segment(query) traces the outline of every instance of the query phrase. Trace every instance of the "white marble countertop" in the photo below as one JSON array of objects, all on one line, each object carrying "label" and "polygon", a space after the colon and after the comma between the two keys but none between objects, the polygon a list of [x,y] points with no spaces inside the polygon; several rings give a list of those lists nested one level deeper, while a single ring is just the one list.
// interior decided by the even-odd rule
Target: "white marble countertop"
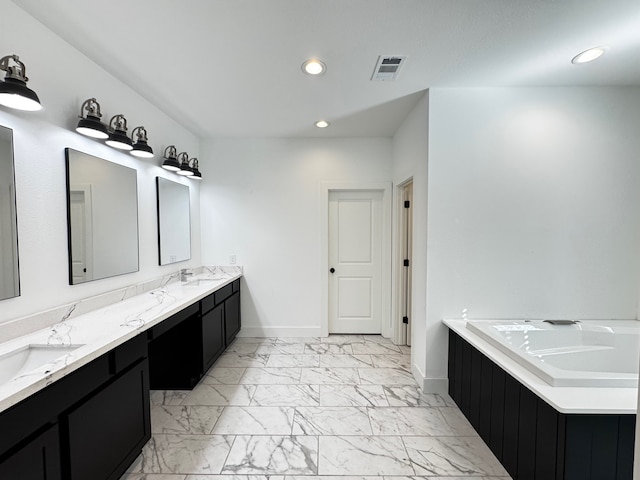
[{"label": "white marble countertop", "polygon": [[573,387],[555,387],[551,386],[474,333],[466,328],[467,321],[462,319],[444,319],[443,323],[536,394],[561,413],[574,414],[637,414],[637,388],[595,388]]},{"label": "white marble countertop", "polygon": [[[5,410],[113,349],[137,335],[242,276],[240,268],[215,268],[204,268],[205,273],[190,278],[186,285],[176,280],[176,275],[168,276],[158,287],[135,295],[123,294],[111,304],[77,315],[72,315],[78,304],[68,305],[64,312],[52,326],[0,343],[0,358],[18,349],[31,345],[64,346],[77,344],[81,346],[55,360],[0,384],[0,412]],[[50,317],[52,312],[43,312]],[[120,291],[130,292],[130,288]]]}]

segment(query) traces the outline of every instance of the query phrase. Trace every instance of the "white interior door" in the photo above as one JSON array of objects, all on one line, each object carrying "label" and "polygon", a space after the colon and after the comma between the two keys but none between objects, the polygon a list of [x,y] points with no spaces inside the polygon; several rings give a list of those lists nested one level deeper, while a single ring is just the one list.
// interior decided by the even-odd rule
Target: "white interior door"
[{"label": "white interior door", "polygon": [[381,334],[382,320],[382,191],[363,190],[365,191],[333,191],[329,192],[329,329],[329,333]]},{"label": "white interior door", "polygon": [[91,190],[90,185],[76,185],[71,187],[70,196],[70,221],[73,227],[71,230],[71,251],[72,275],[74,284],[85,282],[93,278],[92,269],[93,250],[92,229],[92,211]]}]

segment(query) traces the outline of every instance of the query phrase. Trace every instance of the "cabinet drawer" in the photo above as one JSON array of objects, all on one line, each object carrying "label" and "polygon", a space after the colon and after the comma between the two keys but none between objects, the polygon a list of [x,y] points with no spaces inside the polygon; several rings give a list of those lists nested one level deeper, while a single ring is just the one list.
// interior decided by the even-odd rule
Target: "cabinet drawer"
[{"label": "cabinet drawer", "polygon": [[147,357],[147,340],[146,335],[140,334],[120,346],[115,348],[110,354],[111,373],[116,374],[122,371],[140,359]]},{"label": "cabinet drawer", "polygon": [[195,303],[161,322],[149,331],[149,339],[153,339],[156,338],[193,315],[199,313],[199,304]]},{"label": "cabinet drawer", "polygon": [[221,303],[226,299],[233,294],[233,286],[232,284],[228,284],[220,289],[214,293],[215,297],[215,304],[217,305]]},{"label": "cabinet drawer", "polygon": [[205,297],[201,300],[201,311],[203,315],[205,314],[215,307],[216,303],[215,298],[215,293],[213,293]]},{"label": "cabinet drawer", "polygon": [[232,284],[233,289],[233,293],[235,293],[239,291],[240,289],[240,279],[236,279]]}]

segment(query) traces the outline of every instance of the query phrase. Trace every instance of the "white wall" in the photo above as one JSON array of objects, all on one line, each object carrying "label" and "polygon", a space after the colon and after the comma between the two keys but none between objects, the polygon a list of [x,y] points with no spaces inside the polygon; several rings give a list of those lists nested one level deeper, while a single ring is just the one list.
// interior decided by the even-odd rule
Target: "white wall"
[{"label": "white wall", "polygon": [[205,160],[201,190],[202,228],[203,236],[202,257],[205,264],[229,264],[230,255],[237,254],[237,263],[244,266],[244,281],[242,301],[243,334],[290,335],[319,335],[321,322],[321,269],[328,266],[320,264],[321,230],[328,227],[321,224],[320,182],[371,182],[388,181],[391,176],[391,140],[387,138],[307,139],[217,139],[203,142],[201,155]]},{"label": "white wall", "polygon": [[[82,101],[95,96],[102,105],[103,120],[121,112],[128,118],[130,130],[141,123],[148,129],[151,145],[158,155],[169,143],[175,143],[181,151],[185,150],[198,157],[199,139],[52,33],[8,0],[0,0],[0,35],[1,55],[18,54],[27,67],[29,86],[37,92],[45,109],[40,112],[19,112],[0,107],[0,124],[13,129],[16,181],[21,296],[0,302],[0,323],[52,307],[175,271],[180,268],[200,265],[199,187],[191,183],[191,202],[193,255],[191,261],[163,267],[158,267],[155,176],[162,175],[183,182],[159,167],[160,159],[140,160],[75,133],[74,129]],[[65,173],[64,150],[65,146],[138,169],[138,183],[140,250],[140,272],[73,286],[68,286]]]},{"label": "white wall", "polygon": [[429,133],[429,199],[428,203],[426,365],[428,378],[446,377],[446,328],[439,323],[443,317],[461,317],[466,310],[467,318],[636,318],[640,259],[640,134],[640,88],[523,88],[519,89],[431,89],[430,94]]},{"label": "white wall", "polygon": [[437,390],[438,386],[424,385],[429,382],[426,378],[426,294],[427,236],[427,219],[429,120],[429,93],[427,92],[409,114],[393,137],[393,179],[394,187],[403,183],[409,179],[413,179],[413,237],[412,241],[413,249],[411,310],[412,340],[412,371],[418,383],[428,390]]}]

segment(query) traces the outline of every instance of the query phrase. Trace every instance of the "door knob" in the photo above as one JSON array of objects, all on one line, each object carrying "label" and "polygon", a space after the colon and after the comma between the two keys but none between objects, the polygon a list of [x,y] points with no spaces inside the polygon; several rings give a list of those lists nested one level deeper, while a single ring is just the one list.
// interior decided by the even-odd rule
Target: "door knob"
[{"label": "door knob", "polygon": [[331,267],[329,271],[331,272],[329,273],[333,273],[331,274],[335,273],[335,268]]}]

